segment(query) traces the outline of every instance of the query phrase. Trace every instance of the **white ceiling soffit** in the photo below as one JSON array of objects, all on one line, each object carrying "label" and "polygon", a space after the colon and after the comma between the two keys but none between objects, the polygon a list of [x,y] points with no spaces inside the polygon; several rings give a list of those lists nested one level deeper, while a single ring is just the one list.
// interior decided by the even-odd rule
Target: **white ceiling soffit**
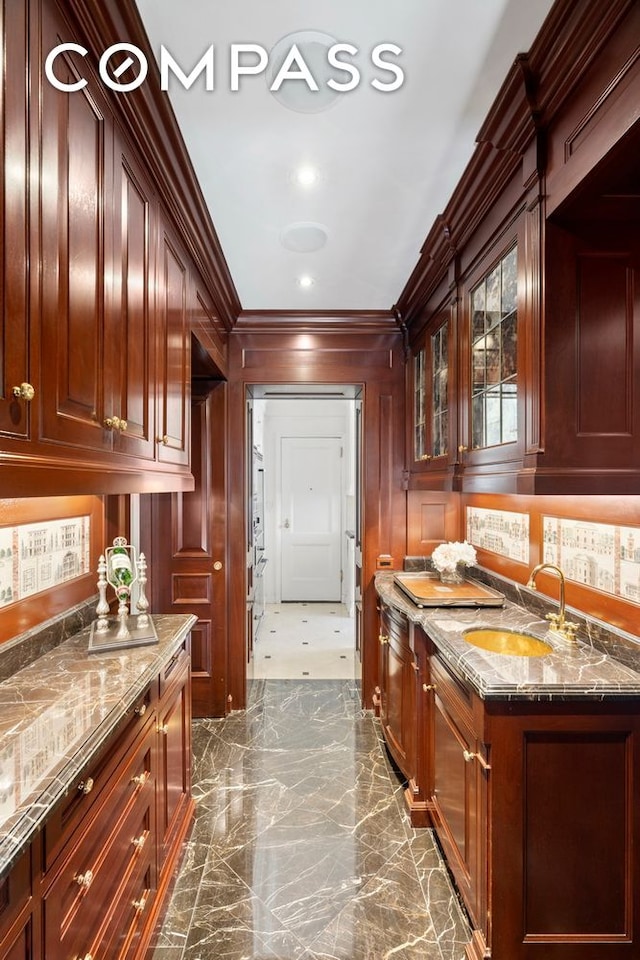
[{"label": "white ceiling soffit", "polygon": [[[443,210],[472,153],[476,135],[517,53],[528,50],[551,6],[551,0],[347,0],[330,0],[314,5],[294,0],[137,0],[156,57],[162,44],[188,76],[210,45],[215,47],[215,89],[207,92],[203,72],[188,89],[170,74],[169,94],[244,310],[387,310],[396,301],[418,259],[420,248],[436,216]],[[270,56],[262,74],[240,77],[238,92],[230,90],[231,49],[238,44],[259,44]],[[357,47],[357,55],[339,54],[359,69],[360,81],[351,91],[336,93],[325,82],[332,77],[344,84],[350,76],[327,65],[327,51],[332,40]],[[285,80],[278,93],[268,90],[294,41],[320,90],[313,94],[304,80]],[[401,67],[405,79],[393,93],[373,89],[371,80],[391,83],[395,76],[373,65],[372,49],[383,42],[397,44],[403,53],[382,56]],[[319,173],[315,183],[303,187],[294,180],[299,167],[311,167]],[[241,64],[256,63],[258,55],[242,54]]]}]

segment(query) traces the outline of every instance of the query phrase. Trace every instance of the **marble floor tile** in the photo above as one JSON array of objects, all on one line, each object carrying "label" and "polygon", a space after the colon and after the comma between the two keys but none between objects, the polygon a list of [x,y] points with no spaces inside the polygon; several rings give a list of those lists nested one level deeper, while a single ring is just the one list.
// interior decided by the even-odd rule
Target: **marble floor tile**
[{"label": "marble floor tile", "polygon": [[196,817],[152,960],[419,960],[462,960],[469,930],[432,831],[412,829],[403,806],[403,785],[385,751],[378,721],[360,708],[359,694],[352,679],[260,679],[252,683],[248,709],[221,720],[194,721],[194,790]]},{"label": "marble floor tile", "polygon": [[309,603],[268,604],[254,644],[253,677],[269,679],[321,678],[346,679],[355,677],[355,636],[354,619],[348,615],[346,607],[339,603]]}]

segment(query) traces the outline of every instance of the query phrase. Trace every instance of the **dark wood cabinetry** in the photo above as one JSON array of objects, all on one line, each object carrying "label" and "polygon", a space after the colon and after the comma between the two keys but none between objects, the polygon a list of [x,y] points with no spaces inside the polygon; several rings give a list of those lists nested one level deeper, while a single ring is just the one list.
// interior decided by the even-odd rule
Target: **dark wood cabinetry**
[{"label": "dark wood cabinetry", "polygon": [[130,125],[131,118],[96,76],[92,58],[67,49],[56,56],[53,71],[60,82],[87,82],[72,92],[56,88],[45,75],[43,53],[62,43],[89,43],[83,33],[82,4],[70,7],[48,0],[43,3],[5,4],[0,15],[7,54],[3,79],[3,195],[0,215],[6,262],[0,289],[4,329],[0,361],[0,460],[4,466],[0,494],[6,497],[40,494],[105,493],[191,489],[189,434],[191,327],[198,328],[224,366],[226,346],[209,284],[195,265],[197,259],[158,177]]},{"label": "dark wood cabinetry", "polygon": [[425,712],[430,708],[425,696],[428,673],[426,639],[422,631],[396,610],[382,603],[380,607],[379,660],[379,684],[376,695],[383,735],[392,758],[406,779],[405,797],[412,824],[417,827],[428,824],[427,801],[429,794],[429,721]]},{"label": "dark wood cabinetry", "polygon": [[603,13],[594,3],[581,7],[558,1],[528,54],[516,59],[479,133],[477,149],[441,217],[436,220],[421,251],[421,258],[398,302],[415,357],[424,356],[427,390],[425,411],[414,405],[412,450],[416,433],[429,431],[429,406],[439,402],[435,383],[429,384],[429,341],[446,301],[455,304],[458,325],[457,386],[450,407],[458,435],[454,469],[439,469],[436,461],[419,462],[434,455],[427,442],[409,462],[409,489],[504,494],[633,494],[638,488],[637,384],[640,370],[633,334],[638,319],[637,164],[640,136],[637,90],[640,68],[637,46],[640,12],[631,0],[614,0]]},{"label": "dark wood cabinetry", "polygon": [[640,923],[631,906],[637,899],[640,881],[640,863],[633,851],[640,824],[638,788],[632,773],[640,760],[640,718],[634,702],[610,703],[567,702],[483,701],[444,662],[433,648],[430,662],[433,705],[433,793],[430,806],[431,819],[469,914],[474,935],[466,951],[470,960],[525,960],[544,956],[546,960],[599,960],[634,956],[640,936]]},{"label": "dark wood cabinetry", "polygon": [[470,690],[455,678],[434,653],[431,658],[430,667],[433,704],[433,787],[431,818],[471,918],[473,929],[480,931],[488,944],[487,883],[488,824],[487,817],[489,763],[486,759],[486,746],[479,741],[474,715],[478,705]]},{"label": "dark wood cabinetry", "polygon": [[181,648],[132,707],[117,731],[47,818],[42,831],[4,880],[0,911],[0,956],[18,960],[67,960],[95,955],[110,960],[138,960],[145,955],[193,810],[191,783],[190,673],[188,652]]}]

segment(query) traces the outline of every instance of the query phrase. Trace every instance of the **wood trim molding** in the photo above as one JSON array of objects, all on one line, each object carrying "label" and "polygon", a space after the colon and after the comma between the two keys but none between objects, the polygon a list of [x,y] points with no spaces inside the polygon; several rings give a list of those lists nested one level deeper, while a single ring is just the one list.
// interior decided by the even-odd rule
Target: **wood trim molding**
[{"label": "wood trim molding", "polygon": [[398,333],[397,323],[392,310],[364,311],[360,310],[348,311],[337,310],[321,311],[291,311],[263,310],[248,311],[242,310],[238,317],[235,330],[239,332],[272,334],[281,331],[288,333],[297,332],[324,333],[333,332],[350,334],[357,333]]},{"label": "wood trim molding", "polygon": [[[105,90],[116,116],[134,142],[141,150],[163,203],[208,288],[221,321],[226,330],[231,330],[241,309],[241,305],[219,241],[167,95],[161,91],[157,71],[151,67],[145,83],[125,96]],[[100,56],[106,47],[125,38],[143,51],[151,66],[156,62],[134,0],[107,0],[99,5],[91,0],[75,0],[64,4],[64,15],[72,20],[92,54]]]}]

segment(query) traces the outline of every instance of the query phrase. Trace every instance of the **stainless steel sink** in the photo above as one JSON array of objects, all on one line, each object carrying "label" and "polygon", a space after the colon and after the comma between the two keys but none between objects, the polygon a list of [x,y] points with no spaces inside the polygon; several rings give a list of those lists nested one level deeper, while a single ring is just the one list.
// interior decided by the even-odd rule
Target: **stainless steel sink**
[{"label": "stainless steel sink", "polygon": [[488,628],[480,629],[475,628],[463,632],[464,640],[472,645],[488,651],[505,655],[525,657],[543,656],[553,650],[552,646],[546,642],[530,635],[506,629],[492,629]]}]

